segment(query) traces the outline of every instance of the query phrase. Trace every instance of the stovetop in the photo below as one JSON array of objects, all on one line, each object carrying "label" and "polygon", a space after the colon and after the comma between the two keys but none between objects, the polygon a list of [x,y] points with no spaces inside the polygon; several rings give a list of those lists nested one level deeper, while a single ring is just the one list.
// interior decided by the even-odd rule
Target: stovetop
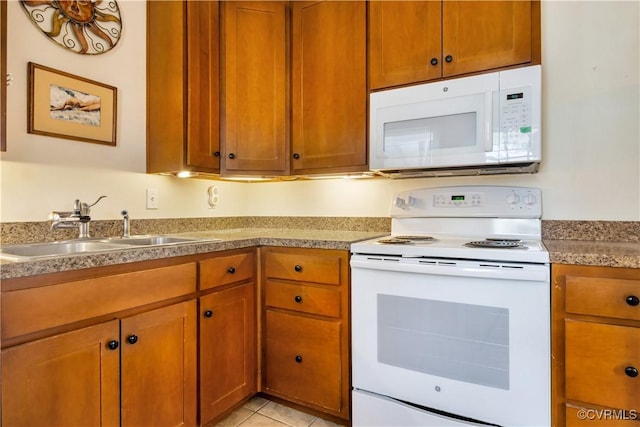
[{"label": "stovetop", "polygon": [[350,250],[354,253],[410,257],[448,258],[455,259],[468,259],[498,261],[543,263],[549,263],[549,255],[541,240],[520,240],[516,248],[506,247],[489,248],[479,247],[473,247],[466,245],[471,241],[478,241],[477,236],[471,237],[453,237],[439,238],[432,240],[403,241],[399,243],[383,243],[379,240],[391,239],[395,236],[390,236],[380,239],[374,239],[353,244]]},{"label": "stovetop", "polygon": [[549,255],[541,240],[541,195],[538,189],[519,187],[491,186],[451,187],[429,188],[403,192],[395,196],[391,209],[392,219],[390,236],[352,244],[351,251],[355,253],[410,257],[426,257],[540,263],[549,263]]}]

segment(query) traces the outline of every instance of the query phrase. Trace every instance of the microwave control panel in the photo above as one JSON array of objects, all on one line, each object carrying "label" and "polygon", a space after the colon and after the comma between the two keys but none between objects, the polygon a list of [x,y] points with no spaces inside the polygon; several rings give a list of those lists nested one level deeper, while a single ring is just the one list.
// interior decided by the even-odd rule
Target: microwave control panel
[{"label": "microwave control panel", "polygon": [[500,110],[500,132],[508,134],[530,134],[532,130],[532,124],[530,87],[519,88],[500,91],[499,112]]}]

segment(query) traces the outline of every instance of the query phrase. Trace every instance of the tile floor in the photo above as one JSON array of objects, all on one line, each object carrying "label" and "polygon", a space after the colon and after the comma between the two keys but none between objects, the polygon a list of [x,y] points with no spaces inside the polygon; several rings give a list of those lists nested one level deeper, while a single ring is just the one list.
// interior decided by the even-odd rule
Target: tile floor
[{"label": "tile floor", "polygon": [[216,424],[209,424],[205,427],[340,427],[340,425],[335,423],[294,409],[274,402],[261,397],[255,396],[244,405],[236,410],[227,417]]}]

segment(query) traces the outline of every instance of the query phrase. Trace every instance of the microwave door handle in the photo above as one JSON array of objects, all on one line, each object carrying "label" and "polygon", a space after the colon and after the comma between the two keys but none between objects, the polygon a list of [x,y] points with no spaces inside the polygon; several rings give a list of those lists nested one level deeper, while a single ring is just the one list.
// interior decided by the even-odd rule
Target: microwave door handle
[{"label": "microwave door handle", "polygon": [[493,115],[493,95],[492,91],[485,92],[484,107],[484,147],[486,152],[490,152],[493,151],[493,137],[492,133]]}]

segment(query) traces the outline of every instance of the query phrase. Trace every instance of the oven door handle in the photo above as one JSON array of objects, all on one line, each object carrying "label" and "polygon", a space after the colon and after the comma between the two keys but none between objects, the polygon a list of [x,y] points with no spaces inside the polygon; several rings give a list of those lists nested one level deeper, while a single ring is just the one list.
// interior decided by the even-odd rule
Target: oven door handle
[{"label": "oven door handle", "polygon": [[539,265],[524,265],[518,266],[489,262],[485,263],[479,262],[475,263],[467,262],[445,261],[427,262],[416,259],[372,259],[353,256],[350,263],[352,269],[366,269],[404,273],[415,273],[429,275],[438,275],[493,279],[515,280],[545,282],[549,282],[550,278],[549,266],[545,264]]}]

